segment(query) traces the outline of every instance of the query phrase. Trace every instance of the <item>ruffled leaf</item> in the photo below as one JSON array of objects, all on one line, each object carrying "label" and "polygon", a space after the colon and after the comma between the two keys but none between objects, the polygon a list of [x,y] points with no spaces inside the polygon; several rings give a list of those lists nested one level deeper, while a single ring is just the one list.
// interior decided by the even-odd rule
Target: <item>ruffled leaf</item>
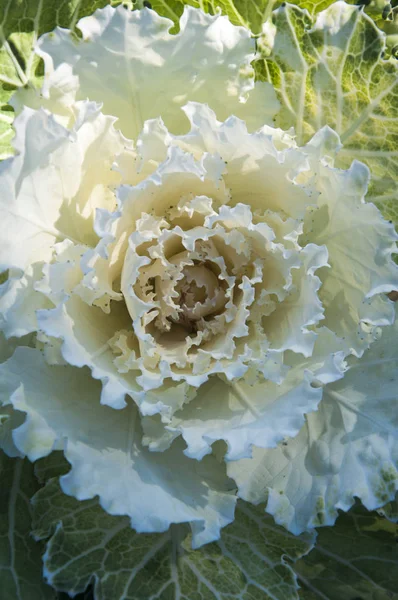
[{"label": "ruffled leaf", "polygon": [[171,523],[191,523],[194,547],[218,539],[222,527],[232,521],[236,499],[224,468],[214,457],[208,457],[200,463],[194,463],[184,456],[182,444],[177,442],[168,452],[153,454],[142,447],[140,425],[136,407],[132,404],[121,412],[99,405],[100,387],[86,370],[67,367],[48,367],[38,349],[18,348],[12,357],[0,366],[1,378],[1,402],[6,405],[11,404],[15,410],[26,413],[26,421],[13,432],[13,439],[19,451],[36,460],[63,446],[65,440],[65,456],[72,465],[71,471],[61,479],[64,492],[83,500],[99,495],[102,506],[111,514],[128,515],[132,526],[139,532],[166,531]]},{"label": "ruffled leaf", "polygon": [[[76,122],[71,130],[66,129],[44,110],[35,111],[26,107],[15,122],[17,135],[13,144],[19,155],[3,162],[0,166],[0,183],[2,190],[0,202],[0,215],[4,229],[0,246],[0,269],[11,268],[24,269],[34,262],[47,261],[51,258],[51,247],[54,242],[69,238],[84,244],[95,243],[96,237],[92,227],[96,207],[113,208],[115,200],[109,186],[117,182],[120,176],[110,169],[115,155],[123,150],[122,138],[113,128],[114,119],[100,114],[97,104],[84,102],[76,106]],[[102,152],[98,153],[98,144],[103,146]]]},{"label": "ruffled leaf", "polygon": [[[71,65],[80,82],[76,99],[87,99],[102,102],[104,112],[118,117],[118,125],[125,136],[135,139],[141,131],[144,121],[161,116],[170,130],[180,134],[186,127],[186,122],[179,108],[189,100],[209,103],[220,117],[224,118],[234,113],[246,119],[253,130],[270,121],[278,108],[274,90],[267,84],[261,83],[254,88],[254,72],[250,64],[254,56],[254,43],[247,29],[232,25],[226,16],[214,16],[186,7],[180,21],[180,32],[174,36],[168,32],[173,23],[150,10],[132,11],[107,7],[79,21],[78,27],[82,34],[82,40],[73,37],[68,30],[59,28],[39,40],[39,53],[44,59],[47,79],[64,63]],[[46,86],[42,90],[46,96]]]},{"label": "ruffled leaf", "polygon": [[[30,0],[26,1],[2,0],[0,4],[1,23],[0,38],[0,160],[15,154],[12,145],[13,132],[12,125],[14,115],[11,107],[8,103],[16,90],[23,94],[32,94],[28,90],[41,85],[43,77],[42,65],[38,56],[34,54],[34,48],[39,36],[57,26],[74,29],[76,22],[82,17],[107,4],[116,6],[122,2],[118,0],[66,0],[61,5],[55,0]],[[123,4],[132,7],[136,2],[128,0]]]},{"label": "ruffled leaf", "polygon": [[192,597],[196,594],[214,600],[225,600],[233,596],[247,600],[255,596],[277,600],[298,600],[297,585],[292,570],[285,559],[293,561],[308,552],[314,541],[311,535],[295,537],[276,525],[258,509],[241,504],[235,522],[225,529],[221,539],[198,550],[192,552],[186,529],[181,526],[174,526],[164,534],[138,534],[130,528],[128,519],[110,516],[103,511],[96,500],[78,502],[73,498],[63,495],[56,480],[51,480],[33,499],[35,518],[34,526],[36,539],[49,538],[44,559],[44,572],[47,579],[55,588],[74,594],[81,591],[93,580],[96,600],[145,600],[158,597]]},{"label": "ruffled leaf", "polygon": [[[345,367],[343,345],[330,331],[321,328],[315,346],[315,357],[305,359],[289,352],[285,367],[288,372],[283,380],[250,382],[250,374],[239,381],[229,383],[215,378],[200,388],[197,397],[176,413],[169,423],[163,426],[153,418],[143,418],[144,442],[153,450],[158,450],[168,446],[176,436],[181,434],[187,444],[186,455],[198,459],[211,451],[211,445],[219,439],[226,440],[228,448],[225,459],[234,461],[244,458],[251,458],[253,447],[272,448],[286,437],[294,437],[303,425],[306,414],[316,410],[322,397],[322,390],[319,384],[334,381],[343,377]],[[269,355],[269,377],[279,374],[281,366],[277,360],[277,355]],[[229,468],[234,472],[234,466],[230,463]]]},{"label": "ruffled leaf", "polygon": [[[320,269],[319,274],[322,283],[319,293],[324,309],[324,324],[346,341],[347,350],[359,354],[374,340],[373,327],[392,323],[394,316],[393,304],[381,294],[398,288],[398,269],[394,266],[392,257],[397,250],[396,241],[398,237],[392,225],[385,220],[375,206],[364,204],[370,177],[369,169],[357,160],[346,170],[335,168],[334,163],[341,147],[339,136],[328,127],[321,128],[305,146],[297,147],[293,138],[279,130],[266,127],[252,135],[248,133],[243,123],[232,118],[221,124],[209,107],[190,102],[184,109],[191,123],[191,131],[184,136],[179,136],[172,141],[197,152],[218,152],[228,164],[223,178],[232,194],[232,202],[243,201],[249,197],[251,208],[266,208],[285,212],[293,218],[300,217],[305,210],[303,235],[297,237],[302,246],[314,243],[327,249],[329,269]],[[296,338],[297,327],[292,326],[293,311],[286,300],[269,318],[279,335],[286,329],[292,328],[291,338]],[[306,310],[315,318],[321,311],[314,296],[311,302],[311,287],[307,271],[307,283],[290,300],[293,306],[307,303]],[[302,340],[290,339],[286,346],[308,354],[310,346],[306,345],[314,334],[303,331]],[[320,284],[317,276],[312,278],[312,287]],[[304,281],[301,272],[295,279]],[[292,185],[291,179],[301,185]]]},{"label": "ruffled leaf", "polygon": [[[295,435],[302,425],[305,413],[316,409],[322,395],[320,391],[311,387],[309,375],[303,377],[303,370],[298,369],[279,384],[268,381],[252,385],[244,380],[233,383],[228,383],[216,378],[201,387],[195,399],[178,412],[160,435],[163,441],[168,432],[182,436],[187,444],[186,455],[199,460],[205,455],[211,452],[211,444],[223,438],[228,444],[227,460],[236,460],[250,457],[255,444],[273,448],[285,435]],[[146,443],[155,450],[159,441],[149,427],[149,422],[144,424],[144,429],[147,434]]]},{"label": "ruffled leaf", "polygon": [[268,497],[267,511],[274,515],[278,523],[284,524],[290,531],[297,533],[315,526],[333,524],[337,516],[337,509],[348,510],[353,504],[356,495],[370,511],[379,507],[394,498],[398,486],[398,427],[397,412],[392,408],[397,401],[397,371],[398,357],[396,351],[398,327],[398,323],[385,329],[380,340],[374,343],[361,359],[355,360],[343,379],[325,386],[323,399],[317,411],[307,415],[307,422],[296,438],[286,440],[275,450],[255,450],[253,459],[228,464],[228,474],[237,481],[240,496],[254,503],[262,502]]},{"label": "ruffled leaf", "polygon": [[348,170],[341,170],[325,164],[322,155],[328,155],[331,162],[336,151],[332,146],[338,142],[336,134],[327,128],[322,128],[307,145],[313,170],[318,172],[316,187],[319,194],[317,209],[307,213],[300,243],[312,243],[325,246],[328,250],[328,260],[330,268],[320,273],[322,284],[319,295],[325,310],[325,325],[342,338],[354,354],[360,355],[375,338],[375,327],[391,324],[394,320],[394,305],[384,294],[398,288],[398,269],[391,258],[397,250],[398,235],[392,224],[387,222],[374,205],[365,203],[365,196],[370,176],[368,169],[364,164],[354,161]]}]

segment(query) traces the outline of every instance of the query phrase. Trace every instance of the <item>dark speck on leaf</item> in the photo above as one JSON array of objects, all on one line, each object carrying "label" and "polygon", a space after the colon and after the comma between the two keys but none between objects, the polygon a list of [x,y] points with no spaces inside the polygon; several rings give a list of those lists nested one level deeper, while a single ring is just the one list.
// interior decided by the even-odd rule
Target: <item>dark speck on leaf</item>
[{"label": "dark speck on leaf", "polygon": [[152,7],[151,3],[149,1],[145,0],[143,3],[144,7],[151,9]]}]

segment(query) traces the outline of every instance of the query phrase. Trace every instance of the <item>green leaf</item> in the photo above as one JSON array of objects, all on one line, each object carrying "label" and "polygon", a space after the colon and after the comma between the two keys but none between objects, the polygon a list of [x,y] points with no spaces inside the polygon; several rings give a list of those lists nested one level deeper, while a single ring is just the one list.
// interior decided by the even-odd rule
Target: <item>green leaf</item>
[{"label": "green leaf", "polygon": [[170,18],[173,22],[177,24],[186,4],[201,9],[205,12],[213,15],[220,11],[227,16],[233,24],[243,26],[252,30],[255,34],[260,33],[263,22],[269,17],[277,0],[151,0],[150,4],[153,9],[161,15]]},{"label": "green leaf", "polygon": [[305,10],[293,5],[287,5],[274,12],[273,21],[277,28],[271,55],[256,62],[257,75],[261,79],[273,82],[282,105],[277,124],[285,129],[294,126],[300,144],[305,142],[324,125],[328,125],[338,132],[344,145],[340,153],[338,167],[347,168],[355,158],[370,166],[372,174],[368,200],[376,203],[388,219],[397,219],[398,139],[398,68],[396,62],[381,59],[386,44],[383,35],[370,18],[358,7],[336,2],[313,19]]},{"label": "green leaf", "polygon": [[49,480],[53,478],[59,477],[67,473],[70,469],[70,465],[64,456],[63,451],[55,451],[47,456],[36,461],[34,465],[35,476],[41,484],[45,484]]},{"label": "green leaf", "polygon": [[[379,29],[385,32],[387,36],[387,46],[392,47],[398,43],[398,11],[396,7],[396,0],[364,0],[345,0],[346,4],[356,5],[362,8],[369,17],[371,17]],[[324,10],[333,4],[337,0],[290,0],[289,4],[296,5],[302,9],[306,9],[312,16]],[[276,0],[274,9],[284,4],[283,0]]]},{"label": "green leaf", "polygon": [[[13,154],[11,143],[13,135],[12,126],[13,112],[8,103],[15,90],[25,86],[39,86],[43,73],[42,63],[33,52],[33,48],[39,36],[59,26],[74,29],[78,19],[90,14],[96,9],[110,4],[115,6],[122,3],[121,0],[66,0],[60,3],[56,0],[0,0],[0,160]],[[132,0],[122,2],[128,6],[132,7]]]},{"label": "green leaf", "polygon": [[163,16],[172,20],[177,27],[172,31],[180,29],[178,27],[179,20],[184,10],[185,4],[191,4],[191,2],[185,2],[182,0],[149,0],[151,1],[144,3],[149,7],[156,11],[159,15]]},{"label": "green leaf", "polygon": [[233,24],[244,26],[250,29],[255,33],[259,33],[263,22],[270,16],[275,1],[269,0],[199,0],[194,4],[207,12],[214,13],[219,7],[223,14],[227,15]]},{"label": "green leaf", "polygon": [[[94,600],[93,591],[92,587],[91,587],[87,589],[87,591],[82,594],[79,594],[74,597],[74,600]],[[56,600],[70,600],[70,596],[67,593],[59,592]]]},{"label": "green leaf", "polygon": [[[312,15],[316,15],[315,14],[324,10],[333,4],[337,0],[291,0],[289,3],[309,12]],[[363,5],[367,7],[370,0],[344,0],[349,4]],[[286,3],[282,0],[277,0],[275,7],[276,8]],[[374,0],[372,0],[373,4]]]},{"label": "green leaf", "polygon": [[317,543],[314,549],[294,565],[301,586],[300,597],[305,600],[396,600],[398,587],[398,563],[397,526],[386,519],[382,518],[375,512],[369,512],[359,504],[348,512],[341,514],[334,527],[321,529],[318,534]]},{"label": "green leaf", "polygon": [[[323,10],[329,7],[335,0],[293,0],[290,4],[296,5],[303,9],[307,9],[310,14],[314,14]],[[278,2],[279,7],[283,2]]]},{"label": "green leaf", "polygon": [[34,476],[33,466],[28,460],[12,459],[0,452],[0,571],[1,589],[0,594],[1,600],[55,600],[56,594],[42,579],[42,562],[43,544],[37,544],[30,535],[31,527],[31,511],[30,498],[37,490],[39,485]]},{"label": "green leaf", "polygon": [[90,583],[95,584],[95,600],[149,600],[153,598],[172,599],[179,597],[191,600],[243,600],[262,599],[285,600],[298,599],[297,586],[293,572],[287,561],[294,561],[310,549],[313,539],[310,535],[295,537],[274,523],[271,517],[266,516],[262,508],[241,504],[235,522],[225,529],[221,540],[194,551],[190,548],[190,539],[185,527],[175,526],[163,534],[136,534],[130,527],[129,518],[111,516],[103,511],[95,499],[81,502],[63,494],[56,479],[52,479],[34,496],[34,533],[39,539],[50,538],[44,560],[46,577],[55,588],[73,594],[83,591]]},{"label": "green leaf", "polygon": [[389,57],[391,55],[397,58],[398,56],[398,8],[396,0],[372,0],[369,2],[368,0],[364,0],[365,7],[364,9],[369,16],[373,19],[378,28],[382,30],[386,35],[386,44],[387,48],[386,53]]}]

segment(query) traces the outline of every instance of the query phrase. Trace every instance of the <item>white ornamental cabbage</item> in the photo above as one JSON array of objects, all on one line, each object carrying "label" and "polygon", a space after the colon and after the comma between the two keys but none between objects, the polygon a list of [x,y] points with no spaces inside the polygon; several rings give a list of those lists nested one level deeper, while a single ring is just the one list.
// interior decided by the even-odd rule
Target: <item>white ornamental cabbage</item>
[{"label": "white ornamental cabbage", "polygon": [[[3,424],[0,441],[7,453],[36,459],[63,448],[72,470],[61,479],[63,491],[83,500],[97,496],[110,514],[128,514],[136,531],[165,531],[171,523],[190,522],[194,547],[215,539],[232,519],[237,494],[255,503],[269,498],[268,510],[294,533],[335,520],[337,507],[347,509],[358,495],[369,509],[384,503],[396,490],[397,427],[388,415],[389,385],[382,394],[371,386],[381,378],[371,368],[381,364],[390,383],[394,356],[388,353],[395,330],[391,326],[379,342],[382,329],[394,322],[394,307],[386,293],[398,288],[398,271],[391,258],[397,237],[393,227],[366,198],[369,170],[356,160],[347,171],[333,167],[340,145],[337,133],[322,128],[307,145],[298,148],[293,133],[271,127],[278,104],[271,85],[253,82],[254,43],[249,32],[223,18],[186,7],[178,35],[170,35],[171,22],[148,9],[134,12],[109,6],[80,21],[81,40],[62,28],[40,38],[37,51],[45,62],[45,81],[40,93],[25,89],[14,96],[16,156],[0,164],[1,268],[9,270],[0,301],[2,332],[16,352],[0,365]],[[358,367],[369,364],[369,382]]]}]

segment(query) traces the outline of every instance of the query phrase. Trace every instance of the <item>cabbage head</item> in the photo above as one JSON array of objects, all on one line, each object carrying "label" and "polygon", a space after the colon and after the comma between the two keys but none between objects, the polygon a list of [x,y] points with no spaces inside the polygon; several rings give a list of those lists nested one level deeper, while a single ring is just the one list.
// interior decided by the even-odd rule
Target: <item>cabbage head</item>
[{"label": "cabbage head", "polygon": [[108,6],[79,21],[80,38],[61,27],[39,39],[36,51],[46,65],[42,90],[25,88],[14,94],[16,155],[0,164],[1,270],[9,271],[0,298],[2,341],[10,357],[0,365],[2,413],[7,416],[0,439],[7,454],[36,460],[61,448],[72,468],[61,479],[63,492],[82,500],[99,496],[102,507],[112,515],[128,515],[137,532],[162,532],[174,523],[190,523],[194,548],[219,538],[221,528],[232,521],[238,496],[256,504],[268,500],[267,510],[294,534],[335,521],[338,508],[347,510],[358,496],[370,510],[392,498],[397,485],[397,429],[390,412],[396,382],[391,360],[396,344],[394,304],[387,294],[398,289],[398,270],[392,259],[398,236],[373,203],[365,201],[370,179],[370,169],[357,159],[344,170],[335,165],[342,147],[338,133],[322,126],[303,144],[293,131],[274,126],[279,102],[271,84],[254,80],[255,45],[249,31],[220,16],[185,7],[178,34],[170,34],[171,22],[148,9],[134,11]]}]

